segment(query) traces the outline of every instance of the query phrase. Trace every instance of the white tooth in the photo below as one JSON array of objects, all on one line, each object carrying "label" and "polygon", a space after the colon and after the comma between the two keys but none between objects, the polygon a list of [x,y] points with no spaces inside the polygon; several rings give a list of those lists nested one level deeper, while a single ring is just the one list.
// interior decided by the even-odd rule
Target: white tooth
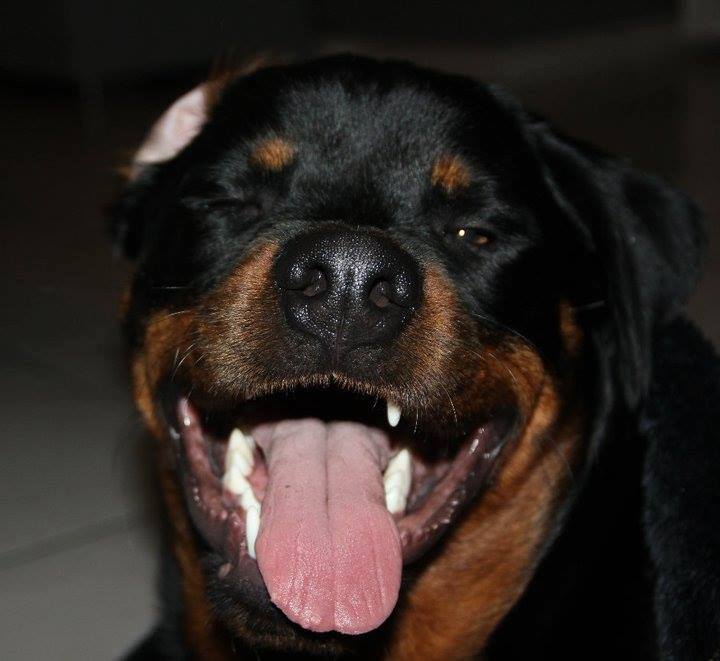
[{"label": "white tooth", "polygon": [[252,471],[254,460],[254,442],[251,436],[244,434],[240,429],[234,429],[229,438],[225,463],[226,469],[223,478],[223,483],[226,488],[237,496],[241,506],[245,511],[246,538],[248,554],[255,559],[255,541],[258,533],[260,520],[260,505],[247,478]]},{"label": "white tooth", "polygon": [[396,472],[387,473],[384,477],[384,486],[386,493],[392,490],[396,490],[401,492],[405,489],[406,483],[406,478],[400,471],[394,471]]},{"label": "white tooth", "polygon": [[405,508],[406,503],[406,499],[402,497],[401,493],[397,489],[386,491],[386,507],[390,513],[394,514],[402,512]]},{"label": "white tooth", "polygon": [[251,558],[255,559],[255,545],[260,523],[260,507],[251,507],[246,510],[245,524],[246,528],[246,535],[247,551]]},{"label": "white tooth", "polygon": [[241,430],[236,428],[232,432],[229,437],[225,463],[226,470],[231,470],[235,465],[245,477],[251,474],[254,463],[254,439],[249,435],[244,434]]},{"label": "white tooth", "polygon": [[240,505],[245,511],[246,533],[248,552],[251,557],[255,558],[254,546],[259,527],[260,515],[260,504],[257,499],[250,484],[247,480],[241,473],[238,464],[234,464],[224,475],[223,480],[224,486],[238,497]]},{"label": "white tooth", "polygon": [[247,511],[254,508],[260,509],[260,505],[253,492],[252,488],[248,483],[248,488],[240,494],[240,503],[243,508]]},{"label": "white tooth", "polygon": [[403,448],[396,453],[389,461],[386,469],[385,474],[398,472],[402,474],[406,474],[409,482],[410,478],[410,471],[412,460],[410,452],[408,448]]},{"label": "white tooth", "polygon": [[387,509],[392,513],[399,513],[404,511],[410,490],[412,474],[411,471],[411,456],[408,449],[404,448],[397,453],[389,462],[383,477],[386,505]]},{"label": "white tooth", "polygon": [[250,485],[237,464],[233,464],[226,471],[223,477],[223,484],[227,489],[236,495],[240,496],[248,490],[251,490]]},{"label": "white tooth", "polygon": [[246,511],[251,508],[260,506],[252,488],[246,477],[242,475],[240,468],[236,464],[223,475],[223,483],[225,487],[239,498],[240,504]]},{"label": "white tooth", "polygon": [[387,403],[387,418],[388,422],[391,427],[396,427],[400,421],[401,415],[401,411],[400,407],[396,404],[388,400]]},{"label": "white tooth", "polygon": [[235,453],[230,457],[226,458],[226,470],[236,470],[245,477],[249,476],[252,471],[252,465],[242,453]]}]

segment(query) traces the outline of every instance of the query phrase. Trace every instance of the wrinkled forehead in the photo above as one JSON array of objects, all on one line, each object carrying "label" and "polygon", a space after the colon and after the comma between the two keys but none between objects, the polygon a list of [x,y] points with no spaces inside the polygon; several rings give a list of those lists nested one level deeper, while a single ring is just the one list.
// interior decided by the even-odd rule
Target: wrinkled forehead
[{"label": "wrinkled forehead", "polygon": [[507,188],[507,154],[497,135],[508,130],[500,125],[505,121],[490,94],[477,94],[475,109],[469,108],[471,100],[450,90],[436,90],[430,80],[421,85],[415,80],[398,79],[391,81],[307,77],[260,72],[254,77],[240,80],[227,90],[211,120],[210,133],[215,134],[214,148],[208,150],[212,181],[224,187],[282,188],[285,205],[297,207],[292,210],[294,217],[320,217],[382,223],[413,218],[427,209],[427,195],[435,192],[472,199],[474,206],[499,202]]},{"label": "wrinkled forehead", "polygon": [[[310,180],[320,178],[327,184],[360,180],[367,184],[380,180],[384,189],[396,185],[421,189],[433,175],[443,183],[448,179],[438,173],[438,163],[444,160],[444,169],[453,170],[454,178],[452,185],[469,184],[474,175],[490,177],[502,153],[495,148],[498,117],[494,124],[489,117],[479,123],[466,98],[447,90],[436,89],[431,81],[396,77],[384,81],[380,75],[357,80],[350,76],[309,76],[292,70],[281,75],[274,71],[262,71],[248,78],[237,81],[225,94],[215,114],[218,133],[223,136],[221,148],[215,152],[221,160],[234,162],[237,168],[250,167],[276,173],[296,163],[299,178]],[[484,99],[475,99],[485,105],[485,115],[498,114],[487,94]]]},{"label": "wrinkled forehead", "polygon": [[318,85],[303,85],[287,90],[281,90],[277,98],[278,115],[276,124],[278,132],[297,144],[307,160],[322,164],[331,156],[335,163],[351,167],[359,162],[383,164],[389,169],[411,165],[427,165],[443,151],[458,151],[462,148],[460,132],[462,111],[429,92],[421,92],[413,86],[397,84],[388,89],[379,90],[375,84],[349,88],[337,81],[328,81]]}]

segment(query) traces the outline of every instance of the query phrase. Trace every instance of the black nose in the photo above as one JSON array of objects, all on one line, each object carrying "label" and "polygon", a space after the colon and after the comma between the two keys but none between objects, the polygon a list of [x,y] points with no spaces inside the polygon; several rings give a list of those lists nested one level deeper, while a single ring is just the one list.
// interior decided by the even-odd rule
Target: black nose
[{"label": "black nose", "polygon": [[387,344],[397,336],[419,305],[422,287],[422,278],[415,260],[404,250],[388,238],[380,234],[334,226],[315,230],[292,239],[281,251],[276,262],[276,279],[281,291],[281,303],[288,323],[296,330],[319,339],[335,361],[348,350],[361,346]]}]

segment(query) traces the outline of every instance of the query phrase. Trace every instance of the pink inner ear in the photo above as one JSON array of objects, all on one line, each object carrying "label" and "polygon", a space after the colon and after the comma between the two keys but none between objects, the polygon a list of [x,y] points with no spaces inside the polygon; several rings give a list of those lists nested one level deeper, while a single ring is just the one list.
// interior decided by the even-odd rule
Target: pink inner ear
[{"label": "pink inner ear", "polygon": [[154,124],[136,153],[133,160],[133,179],[140,172],[145,165],[166,161],[178,154],[199,132],[207,118],[206,97],[206,90],[204,85],[199,85],[175,101]]}]

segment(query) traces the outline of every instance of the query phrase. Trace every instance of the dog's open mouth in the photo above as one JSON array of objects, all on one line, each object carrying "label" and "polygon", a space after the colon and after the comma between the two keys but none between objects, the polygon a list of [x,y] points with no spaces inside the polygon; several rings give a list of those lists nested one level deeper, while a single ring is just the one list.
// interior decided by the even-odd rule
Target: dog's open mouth
[{"label": "dog's open mouth", "polygon": [[429,434],[412,414],[405,415],[393,402],[357,395],[338,388],[314,389],[299,388],[250,400],[224,411],[175,391],[164,406],[177,450],[181,479],[192,520],[205,541],[226,559],[220,575],[228,580],[262,581],[273,603],[292,621],[311,631],[359,634],[377,628],[393,610],[398,597],[403,563],[411,563],[436,543],[488,478],[509,433],[508,419],[495,415],[463,432],[459,427],[450,434]]}]

